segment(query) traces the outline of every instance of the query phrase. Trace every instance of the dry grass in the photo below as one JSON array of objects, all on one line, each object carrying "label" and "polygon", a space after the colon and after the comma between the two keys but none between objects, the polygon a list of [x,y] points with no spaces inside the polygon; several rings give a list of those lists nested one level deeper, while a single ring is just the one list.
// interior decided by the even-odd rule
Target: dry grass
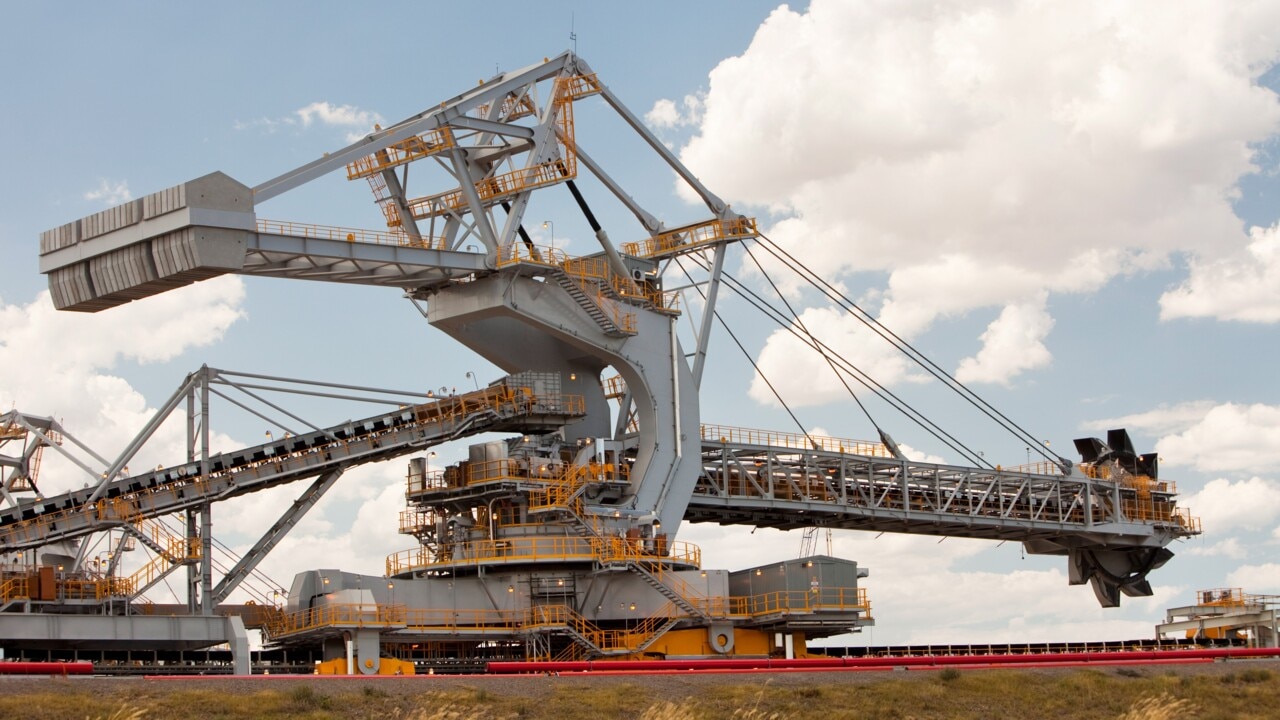
[{"label": "dry grass", "polygon": [[1090,670],[1043,673],[1017,671],[963,671],[955,674],[927,673],[790,675],[762,684],[763,676],[728,677],[684,676],[608,678],[465,678],[442,682],[423,680],[388,683],[297,679],[281,682],[240,681],[240,685],[129,680],[53,681],[0,687],[0,716],[52,720],[148,720],[170,718],[395,718],[399,720],[465,720],[496,719],[605,720],[609,718],[643,718],[647,720],[785,720],[813,716],[819,709],[824,720],[870,718],[926,720],[948,718],[1037,718],[1142,720],[1268,718],[1280,707],[1280,679],[1269,670],[1220,667],[1208,670],[1145,669],[1142,673]]},{"label": "dry grass", "polygon": [[1120,716],[1120,720],[1174,720],[1178,718],[1186,718],[1194,716],[1195,705],[1185,698],[1175,699],[1166,693],[1159,696],[1152,696],[1140,699],[1126,712]]}]

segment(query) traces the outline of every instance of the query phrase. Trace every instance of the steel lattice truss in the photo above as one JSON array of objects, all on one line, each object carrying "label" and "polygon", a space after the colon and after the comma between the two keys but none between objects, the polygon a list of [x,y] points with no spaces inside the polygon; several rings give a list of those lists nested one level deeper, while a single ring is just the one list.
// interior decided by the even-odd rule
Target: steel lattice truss
[{"label": "steel lattice truss", "polygon": [[704,442],[704,470],[686,517],[692,520],[776,527],[786,529],[815,526],[1007,540],[1056,540],[1066,546],[1142,545],[1159,547],[1191,530],[1189,517],[1173,511],[1173,493],[1166,486],[1141,501],[1135,488],[1089,478],[978,469],[820,451],[803,452],[745,444]]}]

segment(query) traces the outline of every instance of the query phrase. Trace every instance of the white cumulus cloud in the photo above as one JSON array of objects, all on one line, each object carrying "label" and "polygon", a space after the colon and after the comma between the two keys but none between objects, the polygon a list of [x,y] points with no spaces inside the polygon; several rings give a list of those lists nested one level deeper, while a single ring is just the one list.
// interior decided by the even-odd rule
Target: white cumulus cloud
[{"label": "white cumulus cloud", "polygon": [[1182,550],[1180,554],[1191,556],[1214,557],[1225,557],[1233,559],[1244,559],[1247,555],[1247,550],[1236,537],[1229,537],[1210,545],[1198,545]]},{"label": "white cumulus cloud", "polygon": [[269,133],[274,133],[288,127],[308,129],[314,125],[337,128],[347,130],[346,137],[351,143],[368,133],[375,125],[383,122],[382,116],[374,111],[365,110],[349,104],[334,104],[327,101],[316,101],[296,110],[291,114],[280,117],[263,117],[248,121],[236,121],[233,126],[238,130],[258,128]]},{"label": "white cumulus cloud", "polygon": [[[1184,256],[1232,255],[1254,242],[1253,253],[1270,249],[1243,231],[1231,205],[1239,178],[1255,171],[1256,147],[1280,129],[1280,102],[1256,81],[1280,52],[1270,28],[1280,25],[1280,6],[1273,4],[1190,4],[988,0],[965,4],[859,3],[813,0],[804,12],[782,5],[767,18],[743,54],[724,60],[710,73],[695,132],[680,156],[703,181],[742,211],[772,213],[765,232],[832,282],[888,276],[881,293],[885,324],[909,340],[940,320],[990,306],[1003,314],[988,331],[984,347],[960,371],[976,382],[1005,382],[1051,361],[1046,335],[1051,324],[1040,293],[1091,293],[1121,275],[1169,267]],[[673,101],[655,108],[655,119],[668,123],[681,114]],[[796,372],[781,390],[803,392],[812,375]],[[1249,293],[1256,307],[1267,276],[1259,276]],[[790,340],[777,333],[764,353]],[[1193,279],[1209,272],[1197,263]]]},{"label": "white cumulus cloud", "polygon": [[1226,472],[1259,473],[1269,472],[1280,464],[1280,407],[1263,404],[1249,404],[1224,403],[1209,408],[1199,419],[1182,431],[1160,438],[1155,448],[1163,462],[1173,465],[1188,465],[1205,472]]},{"label": "white cumulus cloud", "polygon": [[349,104],[335,105],[325,101],[317,101],[295,111],[303,127],[308,127],[314,122],[334,126],[367,128],[382,121],[381,116],[374,112],[360,109]]},{"label": "white cumulus cloud", "polygon": [[[809,348],[801,338],[806,337],[801,325],[827,346],[830,350],[884,385],[916,377],[910,373],[911,364],[905,356],[888,346],[854,316],[830,308],[812,308],[800,313],[800,325],[792,326],[802,337],[782,329],[773,331],[757,361],[760,373],[755,376],[749,390],[750,396],[758,402],[774,405],[778,403],[768,385],[776,387],[789,405],[800,406],[828,402],[845,391],[831,366],[823,356]],[[855,380],[846,379],[851,389],[859,393],[866,392]]]},{"label": "white cumulus cloud", "polygon": [[1227,582],[1230,586],[1243,588],[1246,592],[1275,594],[1280,592],[1280,563],[1265,563],[1241,566],[1227,576]]},{"label": "white cumulus cloud", "polygon": [[691,94],[685,96],[679,105],[674,101],[666,98],[658,99],[644,118],[647,124],[657,128],[666,129],[697,124],[701,119],[703,108],[703,101],[701,96]]},{"label": "white cumulus cloud", "polygon": [[1190,510],[1192,514],[1200,517],[1206,530],[1218,535],[1240,530],[1252,530],[1268,526],[1280,516],[1280,482],[1258,477],[1240,481],[1233,481],[1222,478],[1212,480],[1196,493],[1179,499],[1179,505]]},{"label": "white cumulus cloud", "polygon": [[997,319],[992,322],[982,336],[983,347],[976,356],[962,360],[956,373],[956,379],[966,383],[990,383],[1009,385],[1012,378],[1025,371],[1048,365],[1051,361],[1051,354],[1042,342],[1055,324],[1043,305],[1046,297],[1042,296],[1038,303],[1034,303],[1006,306]]},{"label": "white cumulus cloud", "polygon": [[1247,246],[1227,256],[1192,260],[1189,276],[1179,287],[1166,292],[1160,299],[1162,319],[1205,317],[1245,322],[1270,323],[1280,321],[1280,224],[1267,228],[1253,227],[1250,232],[1250,240]]},{"label": "white cumulus cloud", "polygon": [[[47,291],[26,305],[0,304],[0,377],[0,405],[6,410],[13,406],[26,413],[59,418],[69,430],[105,457],[113,458],[155,413],[155,407],[114,371],[121,362],[164,363],[193,348],[206,346],[219,340],[230,326],[242,317],[243,283],[237,276],[224,276],[95,314],[55,311]],[[183,457],[185,428],[167,426],[138,458],[139,466],[172,461]],[[59,460],[51,453],[46,459],[47,492],[77,488],[88,478],[70,465],[58,469]],[[193,368],[174,370],[173,384],[176,389],[186,371]]]},{"label": "white cumulus cloud", "polygon": [[678,123],[680,118],[678,109],[672,100],[664,98],[657,101],[644,118],[648,125],[659,128],[672,128]]},{"label": "white cumulus cloud", "polygon": [[1119,417],[1086,422],[1081,429],[1100,433],[1113,428],[1125,428],[1141,430],[1152,434],[1163,435],[1181,432],[1200,422],[1216,404],[1208,399],[1174,404],[1162,404],[1152,410]]},{"label": "white cumulus cloud", "polygon": [[98,187],[83,194],[84,199],[93,202],[100,202],[107,207],[118,205],[132,199],[132,195],[126,180],[115,181],[102,178],[99,183]]},{"label": "white cumulus cloud", "polygon": [[[155,372],[171,375],[173,389],[195,367],[174,367],[171,361],[192,350],[218,342],[235,323],[244,319],[242,279],[228,275],[94,314],[55,311],[46,291],[29,304],[0,304],[0,404],[6,412],[12,406],[28,414],[54,416],[75,437],[111,461],[156,413],[156,405],[118,373],[120,365],[131,362],[156,366]],[[396,461],[351,469],[261,564],[259,568],[286,589],[296,571],[327,566],[381,576],[387,553],[414,545],[412,538],[398,534],[397,513],[404,508],[404,461]],[[243,554],[308,485],[297,482],[214,505],[213,523],[215,538]],[[185,420],[180,411],[173,421],[165,423],[130,464],[137,468],[173,463],[185,458]],[[45,452],[39,487],[46,495],[77,489],[95,480],[53,451]],[[228,435],[240,429],[224,412],[235,409],[215,398],[212,418],[212,452],[230,451],[261,440],[257,432],[248,441]],[[145,563],[149,554],[137,551],[125,559],[125,574]],[[163,584],[148,594],[159,603],[174,599]],[[101,464],[76,450],[75,454],[98,471]],[[462,451],[439,447],[442,458]],[[250,596],[239,590],[230,600],[241,601]],[[314,419],[334,423],[350,415]],[[176,528],[177,517],[165,521]]]}]

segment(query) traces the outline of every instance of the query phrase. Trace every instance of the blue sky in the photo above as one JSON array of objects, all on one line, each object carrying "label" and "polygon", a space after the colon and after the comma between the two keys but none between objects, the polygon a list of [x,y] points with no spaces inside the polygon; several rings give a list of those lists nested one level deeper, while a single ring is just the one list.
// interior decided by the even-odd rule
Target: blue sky
[{"label": "blue sky", "polygon": [[[977,3],[954,9],[922,3],[814,3],[781,9],[773,2],[487,4],[485,14],[459,4],[233,3],[30,4],[7,10],[11,26],[25,30],[0,50],[6,105],[0,128],[10,140],[0,199],[0,404],[59,417],[106,453],[116,453],[188,371],[199,365],[406,389],[467,385],[466,371],[489,380],[497,371],[432,328],[395,291],[253,278],[221,280],[90,317],[56,315],[45,306],[35,258],[39,231],[218,169],[252,186],[346,144],[376,119],[395,122],[492,76],[568,49],[571,21],[581,56],[719,194],[859,300],[1019,423],[1066,455],[1071,439],[1125,424],[1142,450],[1160,450],[1163,472],[1205,518],[1206,536],[1174,547],[1179,556],[1154,576],[1157,597],[1102,612],[1087,588],[1068,588],[1061,559],[1022,558],[1016,545],[837,533],[836,552],[867,565],[879,622],[875,642],[1144,637],[1164,610],[1199,588],[1242,585],[1251,592],[1280,592],[1280,566],[1272,561],[1280,531],[1280,394],[1272,376],[1280,315],[1280,206],[1276,42],[1258,30],[1276,26],[1280,3],[1259,3],[1246,10],[1206,3]],[[323,560],[377,574],[383,556],[411,544],[394,532],[403,468],[396,462],[348,476],[266,565],[282,582]],[[808,324],[986,457],[1012,465],[1025,461],[1025,446],[968,415],[937,386],[925,384],[797,288]],[[841,437],[870,437],[872,431],[847,396],[739,303],[725,302],[726,316],[807,425]],[[645,204],[671,224],[699,217],[660,167],[600,104],[583,103],[577,114],[580,139]],[[752,381],[751,367],[720,333],[703,401],[704,421],[795,430]],[[261,206],[259,217],[374,228],[379,219],[365,186],[334,175]],[[691,526],[709,566],[733,568],[796,554],[799,536]],[[230,543],[244,543],[290,494],[278,492],[216,518]],[[538,207],[562,247],[588,252],[591,238],[562,196]],[[901,444],[947,458],[918,428],[873,403],[875,417]],[[620,210],[601,200],[597,209],[616,242],[637,237]],[[230,444],[260,438],[261,427],[236,420],[217,428]],[[928,606],[939,595],[955,597],[944,624]],[[740,251],[729,260],[732,273],[749,277]]]}]

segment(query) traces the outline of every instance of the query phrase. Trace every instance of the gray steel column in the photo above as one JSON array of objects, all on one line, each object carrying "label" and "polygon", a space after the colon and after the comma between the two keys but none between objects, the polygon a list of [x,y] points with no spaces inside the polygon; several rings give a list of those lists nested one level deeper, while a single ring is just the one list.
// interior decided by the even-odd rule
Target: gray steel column
[{"label": "gray steel column", "polygon": [[698,335],[694,361],[692,370],[695,386],[700,389],[701,380],[704,368],[712,322],[715,317],[715,308],[722,275],[723,264],[726,251],[726,244],[718,244],[715,249],[710,279]]},{"label": "gray steel column", "polygon": [[[187,389],[187,463],[194,462],[196,455],[196,406],[197,398],[194,383],[189,383]],[[192,614],[196,613],[199,594],[199,583],[198,570],[194,564],[186,565],[187,611]],[[184,512],[185,522],[184,530],[189,548],[191,543],[196,537],[196,515],[194,509],[189,509]],[[202,367],[201,373],[202,383],[205,380]]]},{"label": "gray steel column", "polygon": [[[402,229],[415,241],[421,241],[421,235],[415,219],[409,208],[404,190],[393,168],[389,168],[381,171],[382,177],[400,218]],[[385,148],[376,153],[380,159],[389,164],[389,155]]]},{"label": "gray steel column", "polygon": [[222,579],[212,593],[214,603],[222,603],[244,578],[248,576],[275,546],[320,499],[342,474],[344,470],[340,468],[321,475],[282,515],[251,549],[245,553],[237,564],[225,573]]},{"label": "gray steel column", "polygon": [[475,185],[477,181],[471,171],[471,166],[463,149],[454,147],[450,152],[456,176],[459,182],[461,192],[471,212],[479,238],[489,252],[495,252],[499,246],[495,231],[489,220],[486,207],[480,197]]},{"label": "gray steel column", "polygon": [[[200,507],[201,533],[201,587],[200,598],[201,614],[211,615],[213,610],[212,581],[212,538],[211,503],[207,502]],[[209,454],[210,437],[209,418],[209,378],[207,370],[201,386],[201,452],[200,463],[202,480],[207,480],[210,471]]]},{"label": "gray steel column", "polygon": [[226,632],[227,640],[231,650],[233,666],[233,675],[250,675],[252,671],[250,660],[251,656],[247,634],[243,621],[239,616],[231,615],[226,618]]},{"label": "gray steel column", "polygon": [[[187,564],[186,569],[187,601],[187,612],[193,615],[197,613],[199,598],[199,572],[195,564]],[[196,512],[193,508],[185,511],[185,531],[189,549],[191,543],[197,539],[196,530]]]}]

